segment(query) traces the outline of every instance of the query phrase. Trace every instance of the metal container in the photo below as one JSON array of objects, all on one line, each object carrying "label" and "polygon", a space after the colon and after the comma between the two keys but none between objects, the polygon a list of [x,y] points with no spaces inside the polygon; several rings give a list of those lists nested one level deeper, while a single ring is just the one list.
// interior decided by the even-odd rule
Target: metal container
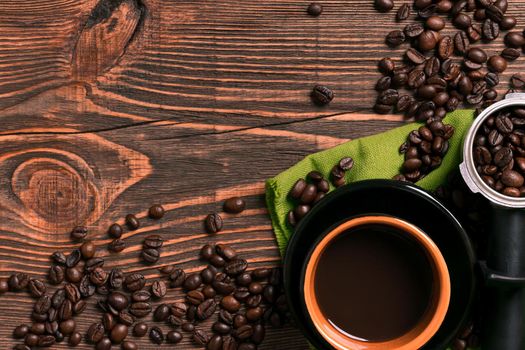
[{"label": "metal container", "polygon": [[484,279],[483,303],[484,307],[481,349],[486,350],[525,350],[525,198],[515,198],[503,195],[489,187],[478,174],[473,159],[473,149],[474,139],[478,130],[489,116],[493,115],[502,109],[514,106],[525,106],[525,94],[513,93],[507,95],[505,99],[492,105],[483,111],[476,119],[465,137],[463,151],[463,162],[460,166],[461,173],[465,181],[472,192],[479,193],[489,200],[492,205],[490,225],[488,235],[488,248],[486,261],[479,262]]}]

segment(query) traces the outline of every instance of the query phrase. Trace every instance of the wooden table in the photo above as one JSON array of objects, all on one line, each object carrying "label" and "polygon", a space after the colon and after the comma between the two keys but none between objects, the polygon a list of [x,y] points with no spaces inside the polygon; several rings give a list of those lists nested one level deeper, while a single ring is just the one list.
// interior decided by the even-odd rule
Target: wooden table
[{"label": "wooden table", "polygon": [[[196,271],[204,265],[196,259],[200,246],[208,241],[230,243],[256,266],[275,266],[280,261],[264,201],[264,180],[282,171],[310,153],[329,148],[350,139],[387,130],[403,123],[398,115],[377,116],[372,113],[377,60],[383,56],[401,57],[401,51],[386,48],[383,37],[389,30],[403,26],[394,22],[394,13],[379,15],[372,7],[373,0],[324,1],[325,11],[319,19],[305,14],[308,1],[284,0],[203,1],[199,0],[2,0],[0,4],[0,173],[0,267],[3,277],[18,270],[42,277],[48,272],[50,254],[57,250],[70,251],[74,246],[67,233],[77,224],[88,224],[91,238],[104,247],[109,242],[105,229],[128,213],[136,213],[143,219],[150,204],[162,203],[169,212],[160,223],[144,219],[142,228],[125,236],[129,248],[117,256],[103,251],[108,265],[145,273],[150,279],[158,275],[156,270],[140,264],[138,254],[144,234],[156,231],[166,239],[161,264],[173,264]],[[25,294],[9,293],[1,297],[0,345],[6,349],[12,347],[11,332],[16,324],[28,322],[32,300]],[[220,210],[223,199],[236,195],[246,197],[249,209],[237,216],[225,215],[225,229],[213,237],[203,232],[202,221],[206,213]],[[307,344],[299,331],[289,326],[270,330],[261,349],[307,349]],[[308,96],[313,84],[324,83],[335,90],[336,98],[328,108],[313,107]],[[100,315],[92,305],[78,321],[82,331]],[[525,2],[511,1],[511,12],[524,22]],[[524,59],[512,64],[507,74],[525,69]],[[155,349],[147,340],[140,340],[141,349]],[[495,52],[503,47],[501,39],[489,47]],[[167,301],[180,298],[180,292],[170,292]],[[187,339],[178,348],[193,348]]]}]

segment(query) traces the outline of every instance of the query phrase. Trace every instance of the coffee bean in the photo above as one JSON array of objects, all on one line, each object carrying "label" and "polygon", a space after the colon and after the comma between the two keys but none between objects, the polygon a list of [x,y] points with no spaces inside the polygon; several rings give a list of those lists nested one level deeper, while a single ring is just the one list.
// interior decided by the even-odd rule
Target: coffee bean
[{"label": "coffee bean", "polygon": [[195,328],[195,327],[192,323],[188,322],[186,322],[182,324],[181,329],[186,332],[193,332]]},{"label": "coffee bean", "polygon": [[205,220],[205,227],[207,232],[211,234],[217,233],[218,232],[222,229],[223,225],[223,221],[221,216],[220,215],[216,213],[212,213],[207,216]]},{"label": "coffee bean", "polygon": [[501,181],[505,186],[510,187],[519,187],[523,186],[525,180],[524,179],[522,175],[516,171],[512,170],[505,170],[504,172],[503,170],[501,177]]},{"label": "coffee bean", "polygon": [[180,317],[173,315],[169,315],[167,319],[167,323],[171,325],[173,327],[179,327],[184,323],[184,319],[181,317]]},{"label": "coffee bean", "polygon": [[199,320],[203,320],[207,319],[213,315],[216,310],[217,306],[217,304],[214,299],[207,299],[199,305],[198,305],[196,314]]},{"label": "coffee bean", "polygon": [[405,40],[406,39],[405,34],[403,31],[398,30],[394,30],[387,34],[386,39],[386,43],[391,46],[398,46],[402,44]]},{"label": "coffee bean", "polygon": [[436,32],[435,32],[431,30],[426,30],[418,36],[418,46],[420,50],[425,51],[433,50],[436,46],[438,42]]},{"label": "coffee bean", "polygon": [[405,54],[408,60],[417,65],[424,63],[426,60],[426,56],[415,49],[413,48],[409,48],[406,52]]},{"label": "coffee bean", "polygon": [[189,303],[197,306],[202,303],[205,299],[203,293],[197,290],[191,290],[193,291],[189,291],[186,296],[186,299]]},{"label": "coffee bean", "polygon": [[150,303],[146,302],[135,302],[131,304],[129,308],[129,312],[134,316],[141,318],[145,317],[149,314],[151,313],[152,308]]},{"label": "coffee bean", "polygon": [[384,74],[390,74],[394,71],[395,67],[395,63],[389,58],[384,58],[379,61],[378,66],[379,70]]},{"label": "coffee bean", "polygon": [[458,13],[453,19],[453,23],[457,28],[462,29],[466,29],[471,26],[472,20],[471,22],[471,17],[463,13]]},{"label": "coffee bean", "polygon": [[504,39],[505,43],[508,47],[515,48],[519,48],[525,45],[525,38],[521,33],[517,32],[510,32],[506,34]]},{"label": "coffee bean", "polygon": [[499,23],[503,20],[504,14],[504,12],[498,7],[494,5],[489,5],[486,9],[485,13],[486,13],[487,18],[488,18],[497,23]]},{"label": "coffee bean", "polygon": [[236,312],[240,309],[241,305],[238,300],[234,297],[230,295],[223,297],[221,301],[221,306],[226,310],[232,313]]},{"label": "coffee bean", "polygon": [[80,251],[83,258],[87,260],[93,258],[96,252],[96,246],[90,241],[86,241],[79,247]]},{"label": "coffee bean", "polygon": [[482,29],[482,31],[484,38],[490,41],[494,40],[499,36],[500,30],[498,23],[495,22],[488,18],[483,22]]},{"label": "coffee bean", "polygon": [[520,190],[518,188],[508,187],[506,188],[504,188],[502,192],[504,195],[512,197],[519,197],[521,194]]},{"label": "coffee bean", "polygon": [[[69,319],[69,320],[62,321],[59,326],[60,332],[65,335],[67,335],[71,334],[75,331],[76,327],[76,323],[73,319]],[[57,332],[56,331],[52,332],[53,333]]]},{"label": "coffee bean", "polygon": [[34,307],[34,311],[39,314],[43,314],[47,313],[51,306],[51,299],[48,295],[43,295],[35,302]]},{"label": "coffee bean", "polygon": [[124,341],[121,346],[122,350],[138,350],[138,345],[135,344],[137,343],[130,341]]},{"label": "coffee bean", "polygon": [[328,104],[333,100],[334,96],[334,94],[332,90],[325,86],[320,85],[316,85],[312,90],[311,94],[311,98],[314,103],[319,106],[324,106]]},{"label": "coffee bean", "polygon": [[240,340],[245,340],[249,338],[253,335],[253,327],[250,325],[246,325],[248,324],[241,326],[238,328],[233,332],[234,337],[235,337]]},{"label": "coffee bean", "polygon": [[57,264],[61,265],[65,265],[66,261],[66,256],[61,252],[55,252],[51,255],[51,259]]},{"label": "coffee bean", "polygon": [[128,333],[128,328],[126,325],[122,324],[117,324],[111,331],[109,336],[113,344],[119,344],[127,337]]},{"label": "coffee bean", "polygon": [[312,184],[308,184],[305,188],[299,200],[301,204],[308,204],[312,203],[315,198],[317,194],[317,189],[316,185]]},{"label": "coffee bean", "polygon": [[392,0],[375,0],[375,8],[380,12],[389,12],[394,6],[394,1]]},{"label": "coffee bean", "polygon": [[323,9],[322,5],[316,2],[312,2],[308,7],[307,9],[307,13],[312,16],[316,17],[320,15],[321,15]]},{"label": "coffee bean", "polygon": [[501,29],[505,30],[509,30],[515,27],[517,22],[516,18],[511,16],[504,16],[501,21],[500,24]]},{"label": "coffee bean", "polygon": [[91,273],[92,272],[97,268],[102,268],[104,265],[104,260],[101,258],[93,258],[86,261],[85,268],[86,271]]},{"label": "coffee bean", "polygon": [[516,89],[523,89],[525,86],[525,76],[519,73],[517,73],[512,76],[510,80],[511,86]]},{"label": "coffee bean", "polygon": [[110,350],[112,345],[112,344],[111,340],[107,337],[104,337],[97,343],[95,349],[98,350]]},{"label": "coffee bean", "polygon": [[29,326],[28,326],[24,324],[16,327],[13,332],[13,336],[15,339],[19,339],[24,338],[29,331]]},{"label": "coffee bean", "polygon": [[474,24],[469,27],[468,27],[466,31],[470,41],[473,43],[478,42],[482,37],[482,30],[481,26],[477,24]]},{"label": "coffee bean", "polygon": [[[260,305],[262,301],[262,297],[261,294],[255,294],[248,296],[245,301],[246,306],[251,308],[256,307]],[[268,287],[274,288],[273,286],[269,285]]]},{"label": "coffee bean", "polygon": [[265,337],[265,327],[261,324],[257,324],[253,326],[253,333],[251,339],[251,341],[257,345],[262,343]]},{"label": "coffee bean", "polygon": [[488,62],[487,65],[490,70],[497,73],[500,73],[506,70],[507,66],[507,64],[506,60],[502,57],[498,55],[496,55],[490,57]]},{"label": "coffee bean", "polygon": [[8,284],[10,290],[15,292],[25,290],[29,284],[30,279],[28,275],[24,273],[14,273],[9,277]]},{"label": "coffee bean", "polygon": [[411,10],[410,5],[406,4],[402,4],[398,10],[396,16],[397,21],[402,21],[408,19],[411,13]]},{"label": "coffee bean", "polygon": [[82,337],[81,333],[77,332],[75,332],[69,336],[68,345],[75,347],[79,345],[82,340]]},{"label": "coffee bean", "polygon": [[160,253],[158,249],[146,248],[148,249],[143,249],[141,253],[142,259],[147,263],[152,264],[158,262],[158,261],[160,258]]},{"label": "coffee bean", "polygon": [[222,350],[238,350],[238,346],[237,342],[233,337],[229,336],[225,336],[221,339],[223,340]]},{"label": "coffee bean", "polygon": [[222,347],[223,343],[222,337],[219,335],[213,335],[209,340],[206,347],[207,350],[220,350],[224,347]]},{"label": "coffee bean", "polygon": [[162,248],[163,244],[163,240],[161,236],[159,235],[149,235],[144,239],[143,243],[143,247],[145,248],[158,249]]},{"label": "coffee bean", "polygon": [[162,331],[159,327],[155,326],[151,328],[149,333],[149,337],[152,342],[158,345],[162,344],[162,343],[164,340],[164,335]]},{"label": "coffee bean", "polygon": [[178,268],[171,273],[169,277],[170,281],[170,287],[173,288],[181,287],[186,279],[186,274],[182,269]]},{"label": "coffee bean", "polygon": [[194,290],[198,288],[201,285],[202,281],[200,274],[196,273],[189,275],[186,279],[183,284],[183,287],[188,291]]},{"label": "coffee bean", "polygon": [[126,246],[126,244],[124,240],[120,239],[115,239],[108,245],[108,249],[111,251],[116,252],[120,252],[124,250]]},{"label": "coffee bean", "polygon": [[212,330],[217,333],[222,335],[229,334],[231,331],[231,326],[225,323],[221,322],[215,322],[212,327]]},{"label": "coffee bean", "polygon": [[112,306],[115,310],[120,311],[124,309],[129,305],[129,301],[127,296],[123,293],[115,291],[110,294],[109,295],[107,299],[108,304]]},{"label": "coffee bean", "polygon": [[133,335],[137,337],[142,337],[146,335],[148,331],[148,327],[147,324],[143,323],[138,323],[134,326],[133,331]]},{"label": "coffee bean", "polygon": [[25,336],[24,341],[24,343],[29,347],[36,347],[38,344],[39,336],[35,334],[29,333]]},{"label": "coffee bean", "polygon": [[96,286],[101,286],[107,281],[108,277],[109,277],[107,273],[103,268],[99,267],[97,267],[91,272],[90,277],[90,281]]},{"label": "coffee bean", "polygon": [[89,328],[86,334],[86,339],[89,343],[94,344],[98,343],[104,336],[104,332],[105,332],[104,326],[100,323],[93,323]]},{"label": "coffee bean", "polygon": [[495,125],[499,132],[503,134],[507,134],[513,131],[513,129],[514,125],[513,125],[512,121],[508,115],[500,114],[495,120]]},{"label": "coffee bean", "polygon": [[38,347],[50,347],[56,343],[56,340],[54,336],[50,335],[41,335],[38,339]]},{"label": "coffee bean", "polygon": [[148,211],[148,216],[153,219],[157,219],[156,220],[160,219],[164,216],[165,212],[164,208],[159,204],[155,204],[151,206]]},{"label": "coffee bean", "polygon": [[228,275],[237,275],[245,271],[248,265],[247,261],[246,260],[237,258],[237,259],[232,260],[225,265],[224,270]]},{"label": "coffee bean", "polygon": [[192,339],[195,344],[199,346],[204,346],[208,343],[209,339],[209,335],[204,331],[200,329],[195,329],[192,336]]},{"label": "coffee bean", "polygon": [[507,165],[512,159],[513,153],[511,149],[507,147],[502,147],[502,148],[498,150],[495,154],[493,158],[494,164],[499,167],[503,167]]},{"label": "coffee bean", "polygon": [[513,48],[506,48],[502,51],[501,55],[505,60],[509,61],[513,61],[519,58],[521,54],[520,51],[520,50]]},{"label": "coffee bean", "polygon": [[43,296],[46,292],[47,287],[46,289],[45,283],[38,279],[30,279],[28,283],[28,287],[29,291],[33,297],[39,298]]},{"label": "coffee bean", "polygon": [[228,213],[234,213],[234,214],[242,212],[245,209],[246,205],[245,201],[241,198],[239,197],[233,197],[226,200],[223,205],[223,210]]},{"label": "coffee bean", "polygon": [[424,32],[424,26],[419,23],[412,23],[414,24],[409,24],[405,26],[403,32],[406,37],[411,38],[415,38],[417,37]]},{"label": "coffee bean", "polygon": [[238,287],[235,291],[233,295],[237,300],[243,301],[247,299],[250,295],[250,293],[247,287]]},{"label": "coffee bean", "polygon": [[151,288],[151,293],[154,297],[158,298],[162,298],[166,295],[167,291],[167,287],[165,282],[164,281],[156,280],[152,283]]},{"label": "coffee bean", "polygon": [[166,335],[166,341],[169,343],[173,344],[177,344],[181,342],[183,338],[183,336],[180,332],[174,331],[169,331]]},{"label": "coffee bean", "polygon": [[75,240],[80,240],[84,239],[87,235],[88,234],[88,230],[87,227],[83,226],[76,226],[71,232],[70,234],[72,239]]},{"label": "coffee bean", "polygon": [[135,230],[139,228],[140,226],[140,222],[137,217],[133,214],[127,214],[125,218],[125,222],[129,230]]},{"label": "coffee bean", "polygon": [[109,235],[114,238],[120,238],[122,235],[123,231],[122,226],[116,223],[114,223],[109,227],[108,232]]},{"label": "coffee bean", "polygon": [[452,55],[454,48],[454,44],[451,37],[449,36],[443,36],[439,42],[437,52],[438,56],[443,60],[447,59],[448,58]]},{"label": "coffee bean", "polygon": [[454,46],[457,53],[461,55],[465,55],[469,49],[470,43],[469,39],[466,33],[462,31],[455,33],[454,40]]},{"label": "coffee bean", "polygon": [[425,83],[426,79],[426,76],[423,70],[415,69],[409,73],[407,81],[407,85],[411,88],[417,88],[421,86]]},{"label": "coffee bean", "polygon": [[435,14],[437,10],[437,6],[434,4],[432,4],[418,11],[418,16],[424,19],[426,19],[430,17]]},{"label": "coffee bean", "polygon": [[143,288],[145,284],[145,279],[143,275],[139,273],[135,273],[127,275],[124,281],[124,285],[129,291],[133,292],[139,290]]}]

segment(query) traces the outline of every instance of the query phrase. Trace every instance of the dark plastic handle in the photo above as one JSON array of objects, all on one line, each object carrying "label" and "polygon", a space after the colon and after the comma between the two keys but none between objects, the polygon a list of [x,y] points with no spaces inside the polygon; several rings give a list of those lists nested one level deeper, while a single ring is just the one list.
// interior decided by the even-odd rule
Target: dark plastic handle
[{"label": "dark plastic handle", "polygon": [[488,252],[485,271],[486,285],[484,296],[485,313],[483,319],[483,326],[481,350],[525,350],[525,286],[521,281],[525,280],[525,210],[517,209],[510,209],[494,206],[488,245]]}]

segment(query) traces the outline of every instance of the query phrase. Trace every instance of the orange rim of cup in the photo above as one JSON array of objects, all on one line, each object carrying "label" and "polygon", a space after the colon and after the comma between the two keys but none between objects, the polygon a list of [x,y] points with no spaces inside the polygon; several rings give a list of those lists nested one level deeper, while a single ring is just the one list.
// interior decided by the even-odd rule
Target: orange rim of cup
[{"label": "orange rim of cup", "polygon": [[[327,234],[316,246],[307,264],[304,286],[304,296],[307,309],[315,327],[324,339],[337,350],[411,350],[418,349],[427,343],[436,333],[443,322],[449,307],[451,291],[450,276],[445,260],[436,244],[419,228],[401,219],[387,216],[365,216],[352,219],[338,226]],[[416,326],[404,335],[391,340],[379,342],[368,342],[351,337],[337,330],[327,319],[322,312],[315,297],[315,275],[319,260],[327,246],[338,236],[348,230],[355,227],[370,224],[380,224],[394,227],[408,234],[418,242],[425,251],[432,266],[434,278],[432,297],[426,312]]]}]

